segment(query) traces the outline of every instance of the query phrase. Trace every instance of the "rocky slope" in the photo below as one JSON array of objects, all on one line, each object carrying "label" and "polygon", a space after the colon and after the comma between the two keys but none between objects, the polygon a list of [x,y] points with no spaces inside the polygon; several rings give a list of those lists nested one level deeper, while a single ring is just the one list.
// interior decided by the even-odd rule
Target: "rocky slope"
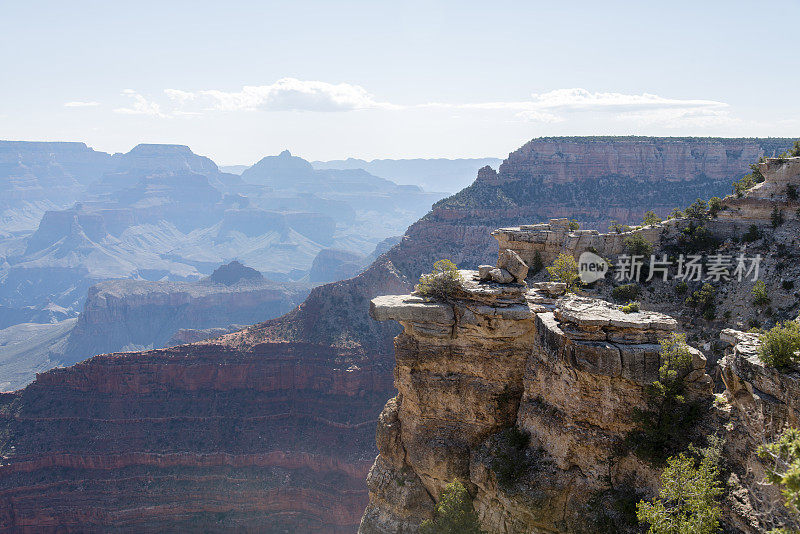
[{"label": "rocky slope", "polygon": [[[165,525],[198,524],[212,531],[239,527],[264,528],[267,520],[289,531],[354,531],[368,500],[363,479],[375,455],[374,431],[381,406],[396,393],[391,378],[394,361],[392,339],[400,330],[393,322],[375,322],[368,316],[369,300],[379,295],[407,293],[420,273],[441,257],[450,257],[462,267],[476,266],[498,255],[490,233],[498,227],[536,222],[544,213],[560,212],[549,185],[541,187],[520,177],[526,168],[514,154],[498,173],[484,169],[473,186],[455,198],[436,205],[430,214],[409,228],[402,241],[355,278],[315,288],[301,306],[284,316],[212,341],[157,351],[97,357],[75,366],[47,372],[24,390],[6,396],[4,448],[7,466],[0,470],[0,483],[12,513],[6,516],[6,525],[46,526],[61,523],[76,531],[107,524],[117,517],[142,530],[154,530]],[[666,174],[674,175],[708,151],[731,160],[708,169],[738,168],[703,196],[727,192],[730,180],[746,172],[749,161],[743,157],[737,165],[724,147],[749,147],[758,156],[762,140],[619,140],[629,148],[618,149],[614,141],[576,140],[570,142],[585,148],[597,166],[622,153],[636,155],[634,141],[651,147],[672,142],[686,146],[669,157]],[[477,410],[465,427],[469,443],[514,415],[513,403],[534,380],[518,349],[507,354],[509,369],[498,370],[520,387],[491,402],[502,403],[501,417]],[[254,470],[235,470],[244,461],[242,454],[263,458],[313,456],[314,461],[273,464]],[[480,207],[485,199],[503,198],[505,184],[523,184],[523,192],[512,208]],[[532,340],[531,318],[513,315],[505,325],[519,338],[517,349]],[[477,342],[487,310],[476,300],[478,325],[467,324],[459,348]],[[604,175],[595,173],[569,186],[584,196],[603,189]],[[586,368],[587,383],[574,384],[577,394],[593,383],[609,385],[629,378],[606,375]],[[606,198],[604,205],[592,199],[599,218],[619,218],[617,206]],[[627,200],[629,213],[650,209],[648,191]],[[152,459],[181,455],[180,465],[155,464]],[[442,475],[429,465],[424,472],[433,488]],[[77,499],[70,481],[80,479],[86,500]],[[672,188],[669,206],[680,205],[680,188]],[[420,493],[413,497],[429,508],[431,500]],[[642,344],[635,337],[618,341],[623,345]],[[550,140],[535,140],[529,146],[549,146]],[[193,499],[179,501],[184,486]],[[609,436],[619,429],[600,427]],[[87,514],[89,501],[99,512]],[[34,503],[28,486],[40,496]],[[509,514],[498,512],[498,525]],[[502,340],[491,340],[490,346],[502,346]],[[547,525],[553,517],[535,520]],[[574,369],[561,367],[566,376]],[[577,445],[565,443],[565,451]]]}]

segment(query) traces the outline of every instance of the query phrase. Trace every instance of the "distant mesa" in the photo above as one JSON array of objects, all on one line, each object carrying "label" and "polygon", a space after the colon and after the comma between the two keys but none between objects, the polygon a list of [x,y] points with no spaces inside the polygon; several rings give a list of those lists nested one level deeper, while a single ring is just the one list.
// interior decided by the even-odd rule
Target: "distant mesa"
[{"label": "distant mesa", "polygon": [[225,265],[223,265],[214,270],[213,273],[204,280],[214,284],[233,285],[243,281],[253,281],[260,282],[265,280],[262,274],[255,269],[246,266],[235,260]]}]

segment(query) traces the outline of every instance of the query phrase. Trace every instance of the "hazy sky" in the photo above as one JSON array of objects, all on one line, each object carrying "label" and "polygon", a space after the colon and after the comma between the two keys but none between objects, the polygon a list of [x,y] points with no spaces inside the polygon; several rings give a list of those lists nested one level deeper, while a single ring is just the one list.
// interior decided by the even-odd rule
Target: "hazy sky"
[{"label": "hazy sky", "polygon": [[224,164],[248,164],[286,148],[308,159],[400,157],[504,156],[531,138],[546,135],[651,135],[800,136],[800,61],[797,54],[800,0],[786,1],[547,1],[363,1],[154,1],[42,2],[31,0],[0,1],[0,138],[23,140],[76,140],[105,151],[126,151],[139,142],[181,143]]}]

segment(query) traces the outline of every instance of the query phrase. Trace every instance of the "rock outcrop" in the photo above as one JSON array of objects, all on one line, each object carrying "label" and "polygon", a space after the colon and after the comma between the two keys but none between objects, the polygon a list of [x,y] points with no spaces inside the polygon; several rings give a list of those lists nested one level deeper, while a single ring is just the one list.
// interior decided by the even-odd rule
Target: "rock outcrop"
[{"label": "rock outcrop", "polygon": [[724,358],[720,361],[721,375],[725,385],[725,396],[730,405],[730,428],[726,451],[733,467],[729,482],[738,496],[738,527],[744,531],[764,531],[780,527],[800,528],[800,521],[788,511],[782,503],[782,497],[778,487],[763,483],[766,474],[764,465],[757,455],[758,446],[775,441],[787,426],[797,427],[800,422],[800,373],[796,368],[785,373],[766,366],[758,358],[759,335],[727,329],[720,334],[721,340],[729,345]]},{"label": "rock outcrop", "polygon": [[[387,403],[381,415],[377,433],[379,455],[369,475],[370,501],[360,528],[361,534],[414,532],[422,520],[432,517],[434,502],[446,484],[458,479],[468,483],[483,527],[490,533],[575,531],[590,495],[611,485],[622,484],[633,476],[652,481],[652,470],[631,457],[620,458],[616,450],[632,426],[632,407],[644,406],[644,387],[657,378],[660,361],[658,340],[678,328],[675,319],[653,312],[626,313],[600,300],[569,295],[556,297],[560,288],[538,283],[529,291],[525,285],[481,282],[475,272],[463,271],[464,289],[447,302],[428,301],[412,296],[389,296],[372,299],[372,315],[379,320],[396,319],[405,329],[395,340],[397,397]],[[529,433],[538,468],[524,475],[524,481],[511,488],[503,485],[495,472],[492,449],[502,430],[514,426]],[[693,348],[692,372],[687,376],[691,396],[710,399],[712,382],[705,372],[706,357]]]}]

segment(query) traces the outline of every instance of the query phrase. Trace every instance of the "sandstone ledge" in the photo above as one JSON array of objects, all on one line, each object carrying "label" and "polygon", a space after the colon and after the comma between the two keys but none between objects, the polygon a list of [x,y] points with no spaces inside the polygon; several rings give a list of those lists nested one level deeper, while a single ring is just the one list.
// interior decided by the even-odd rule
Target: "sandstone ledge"
[{"label": "sandstone ledge", "polygon": [[455,316],[452,305],[443,302],[429,301],[421,297],[410,295],[387,295],[374,298],[370,304],[370,314],[375,320],[380,321],[394,320],[400,322],[423,322],[443,324],[454,324]]}]

